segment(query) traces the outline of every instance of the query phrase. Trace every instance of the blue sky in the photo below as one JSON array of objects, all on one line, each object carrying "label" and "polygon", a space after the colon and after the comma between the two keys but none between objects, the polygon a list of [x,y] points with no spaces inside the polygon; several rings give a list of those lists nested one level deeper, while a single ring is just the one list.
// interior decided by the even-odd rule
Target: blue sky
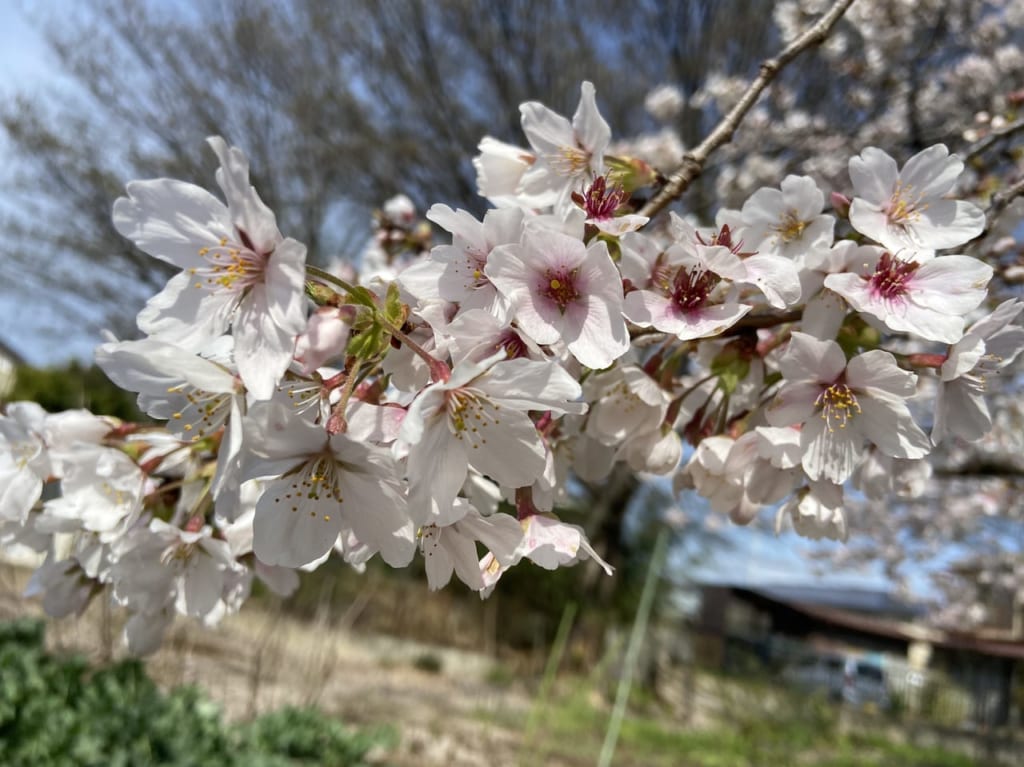
[{"label": "blue sky", "polygon": [[[9,99],[16,93],[24,93],[56,84],[59,80],[55,58],[49,51],[33,20],[42,16],[50,17],[73,5],[66,0],[48,0],[38,1],[0,0],[0,99]],[[90,360],[94,346],[100,340],[88,333],[61,326],[58,344],[56,334],[45,338],[26,335],[24,318],[26,313],[39,311],[40,304],[33,295],[22,297],[17,291],[0,291],[0,339],[34,364],[58,364],[72,357]],[[10,161],[10,150],[0,134],[0,168]],[[0,210],[4,210],[10,199],[0,187]],[[0,263],[0,275],[4,269]]]}]

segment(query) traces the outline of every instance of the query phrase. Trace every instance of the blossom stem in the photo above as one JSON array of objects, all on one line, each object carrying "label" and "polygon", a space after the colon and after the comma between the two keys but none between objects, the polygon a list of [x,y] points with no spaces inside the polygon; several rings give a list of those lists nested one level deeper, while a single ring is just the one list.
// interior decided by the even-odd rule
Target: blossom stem
[{"label": "blossom stem", "polygon": [[435,358],[428,352],[401,330],[389,325],[390,332],[400,341],[404,344],[408,345],[410,349],[424,360],[427,364],[430,370],[432,382],[445,382],[451,379],[451,371],[447,364]]},{"label": "blossom stem", "polygon": [[521,521],[535,515],[540,513],[533,502],[531,485],[515,489],[515,505],[517,513],[517,518]]},{"label": "blossom stem", "polygon": [[[912,367],[919,368],[941,368],[947,359],[947,355],[935,353],[916,353],[903,356],[903,360]],[[900,355],[895,355],[899,358]]]},{"label": "blossom stem", "polygon": [[345,412],[347,408],[347,404],[351,397],[355,387],[357,376],[355,373],[349,373],[344,380],[340,397],[338,401],[333,408],[327,424],[327,430],[329,434],[347,433],[347,420],[345,417]]},{"label": "blossom stem", "polygon": [[343,289],[348,293],[354,293],[356,288],[344,280],[333,275],[326,271],[314,266],[307,264],[305,268],[308,275],[321,282],[332,284]]}]

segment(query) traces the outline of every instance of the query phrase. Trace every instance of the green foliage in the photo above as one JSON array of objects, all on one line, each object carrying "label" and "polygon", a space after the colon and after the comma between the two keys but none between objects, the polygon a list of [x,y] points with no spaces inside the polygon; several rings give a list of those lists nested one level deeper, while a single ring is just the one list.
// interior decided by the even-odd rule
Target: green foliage
[{"label": "green foliage", "polygon": [[293,767],[321,765],[328,767],[358,767],[373,746],[382,740],[382,734],[353,734],[333,719],[312,708],[285,708],[238,727],[223,723],[219,708],[193,687],[162,692],[149,677],[139,661],[123,661],[95,671],[81,658],[58,658],[43,650],[43,624],[29,620],[0,625],[0,764],[10,767],[141,767],[158,764],[170,767]]},{"label": "green foliage", "polygon": [[30,400],[38,403],[49,412],[57,412],[69,409],[86,408],[97,414],[114,416],[127,421],[147,421],[136,406],[136,395],[125,391],[113,384],[97,366],[82,367],[76,360],[64,367],[56,368],[35,368],[21,365],[17,370],[15,386],[8,401]]},{"label": "green foliage", "polygon": [[438,655],[430,652],[426,652],[418,655],[414,658],[413,663],[414,668],[424,672],[437,674],[442,672],[444,664],[442,658]]},{"label": "green foliage", "polygon": [[359,733],[354,733],[313,707],[287,707],[278,711],[263,715],[241,728],[240,733],[247,748],[256,753],[272,754],[284,758],[280,763],[284,765],[308,764],[323,767],[348,767],[362,764],[367,753],[375,746],[393,739],[391,733],[383,730]]}]

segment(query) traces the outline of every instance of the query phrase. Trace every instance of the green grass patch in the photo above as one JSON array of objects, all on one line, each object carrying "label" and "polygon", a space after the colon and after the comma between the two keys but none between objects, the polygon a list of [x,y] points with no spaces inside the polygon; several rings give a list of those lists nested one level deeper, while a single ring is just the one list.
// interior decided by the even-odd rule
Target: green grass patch
[{"label": "green grass patch", "polygon": [[[734,683],[722,696],[733,725],[696,730],[651,712],[653,707],[631,711],[623,723],[613,763],[618,767],[761,767],[800,765],[813,767],[969,767],[975,764],[970,757],[936,748],[924,748],[891,741],[881,735],[841,734],[837,708],[813,696],[792,696],[774,691],[748,689]],[[576,766],[596,764],[610,716],[610,707],[594,701],[587,679],[575,679],[576,685],[563,678],[556,694],[542,707],[520,764],[543,764],[553,760]],[[504,726],[517,726],[506,720]]]}]

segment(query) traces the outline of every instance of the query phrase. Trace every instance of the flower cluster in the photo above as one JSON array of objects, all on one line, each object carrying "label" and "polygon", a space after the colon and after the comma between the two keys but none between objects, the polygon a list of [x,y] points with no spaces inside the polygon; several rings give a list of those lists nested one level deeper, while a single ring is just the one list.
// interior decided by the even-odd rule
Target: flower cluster
[{"label": "flower cluster", "polygon": [[[164,429],[122,424],[83,412],[49,415],[28,403],[11,404],[0,418],[0,543],[21,543],[47,556],[31,585],[55,615],[78,611],[105,586],[129,614],[126,639],[137,653],[153,650],[177,612],[212,623],[244,602],[254,575],[282,594],[294,589],[297,569],[316,567],[333,553],[357,568],[375,555],[396,568],[422,556],[429,587],[441,588],[455,575],[471,589],[489,594],[505,570],[526,559],[549,570],[591,558],[610,572],[581,529],[555,516],[570,492],[569,474],[598,483],[620,462],[637,472],[673,476],[677,488],[694,486],[715,509],[744,524],[770,506],[801,535],[845,539],[854,523],[843,510],[849,485],[866,495],[893,492],[900,474],[912,474],[941,439],[978,440],[990,425],[983,381],[1013,360],[1024,344],[1024,332],[1012,325],[1024,306],[1012,300],[965,328],[985,301],[992,268],[973,257],[936,252],[961,246],[981,233],[985,216],[971,203],[947,199],[964,165],[941,144],[915,155],[902,168],[880,149],[868,148],[849,162],[852,189],[835,190],[844,215],[826,210],[824,193],[813,178],[792,176],[754,193],[739,210],[722,209],[710,229],[674,214],[660,225],[637,213],[635,202],[655,179],[643,163],[607,154],[612,132],[599,113],[593,86],[586,82],[572,121],[533,101],[520,107],[528,149],[485,138],[475,161],[480,191],[494,206],[482,218],[438,204],[425,216],[447,234],[432,250],[408,200],[392,200],[361,276],[342,276],[306,264],[306,247],[284,235],[249,181],[246,157],[219,138],[211,138],[223,200],[196,186],[167,179],[132,182],[114,208],[114,224],[135,246],[181,270],[137,317],[144,339],[100,345],[96,361]],[[936,379],[942,392],[929,419],[914,402],[920,375]]]}]

